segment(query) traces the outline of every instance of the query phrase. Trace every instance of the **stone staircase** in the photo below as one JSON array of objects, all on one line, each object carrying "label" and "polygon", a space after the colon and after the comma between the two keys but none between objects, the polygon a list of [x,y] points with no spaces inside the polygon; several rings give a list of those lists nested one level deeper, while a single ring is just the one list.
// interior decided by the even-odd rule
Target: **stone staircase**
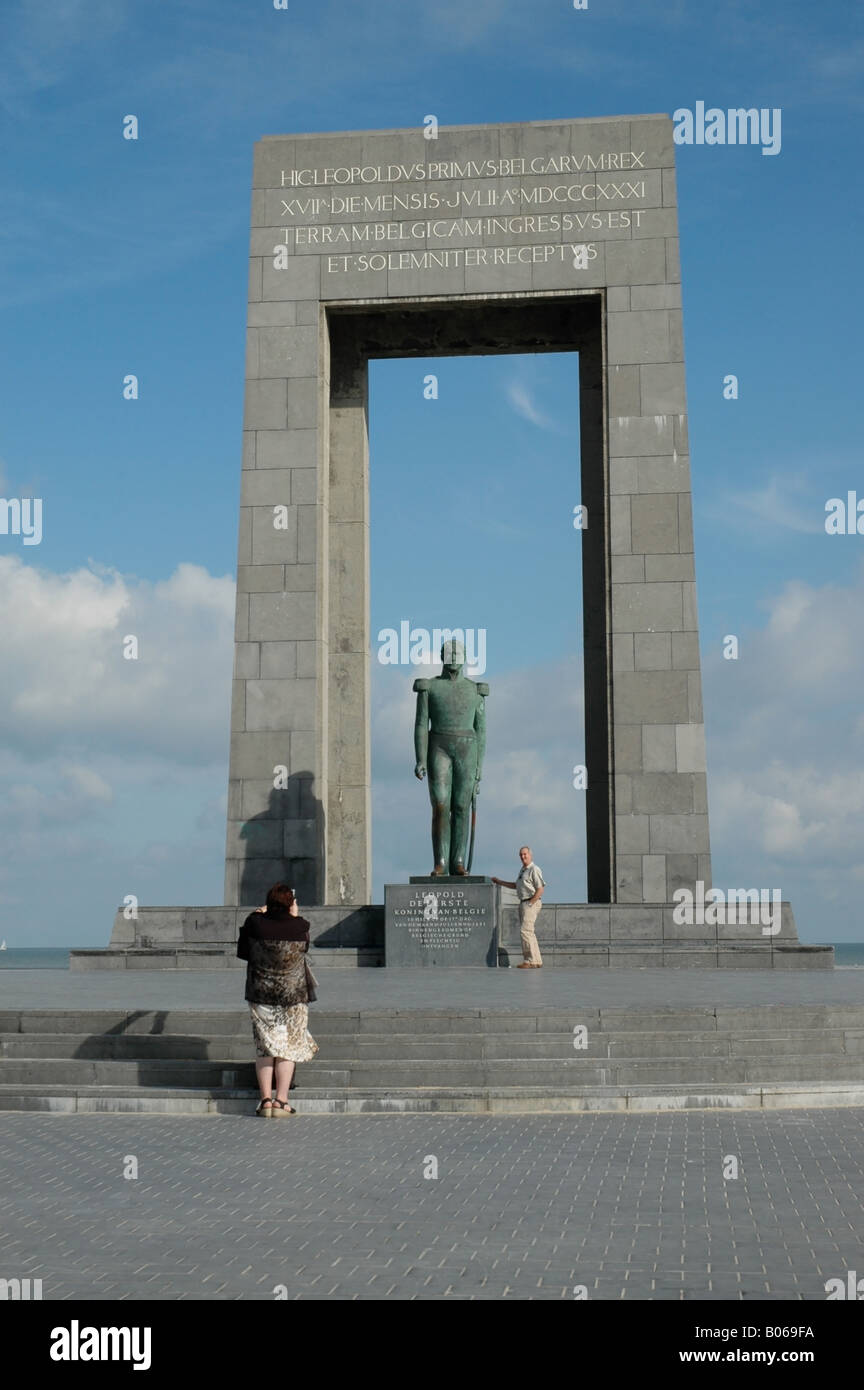
[{"label": "stone staircase", "polygon": [[[774,1005],[755,1007],[552,1009],[534,1011],[470,1010],[328,1012],[313,1007],[309,1024],[321,1050],[315,1060],[300,1067],[293,1103],[301,1114],[395,1112],[535,1113],[720,1107],[771,1108],[810,1105],[864,1105],[864,1005]],[[250,1024],[244,1011],[26,1011],[0,1013],[0,1109],[61,1112],[250,1113],[255,1092]]]}]

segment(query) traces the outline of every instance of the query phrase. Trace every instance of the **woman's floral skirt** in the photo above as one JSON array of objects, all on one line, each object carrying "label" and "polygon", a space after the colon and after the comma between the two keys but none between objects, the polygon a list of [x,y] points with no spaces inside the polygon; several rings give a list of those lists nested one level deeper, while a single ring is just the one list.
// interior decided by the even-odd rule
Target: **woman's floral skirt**
[{"label": "woman's floral skirt", "polygon": [[290,1006],[250,1003],[249,1006],[257,1055],[299,1062],[310,1061],[320,1049],[308,1031],[308,1007],[305,1003]]}]

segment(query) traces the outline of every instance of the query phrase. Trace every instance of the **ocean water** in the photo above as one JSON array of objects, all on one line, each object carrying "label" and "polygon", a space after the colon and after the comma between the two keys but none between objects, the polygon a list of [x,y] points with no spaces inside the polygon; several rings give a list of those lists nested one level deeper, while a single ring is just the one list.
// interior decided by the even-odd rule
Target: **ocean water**
[{"label": "ocean water", "polygon": [[65,970],[69,969],[69,960],[70,948],[57,947],[47,948],[19,948],[10,946],[4,951],[0,951],[0,969],[44,969]]},{"label": "ocean water", "polygon": [[854,943],[844,942],[834,944],[835,954],[835,966],[839,967],[864,969],[864,943]]},{"label": "ocean water", "polygon": [[[0,951],[0,969],[42,969],[65,970],[69,969],[69,953],[71,948],[56,947],[44,948],[23,948],[10,946],[4,951]],[[835,955],[835,963],[838,968],[864,969],[864,942],[834,943]]]}]

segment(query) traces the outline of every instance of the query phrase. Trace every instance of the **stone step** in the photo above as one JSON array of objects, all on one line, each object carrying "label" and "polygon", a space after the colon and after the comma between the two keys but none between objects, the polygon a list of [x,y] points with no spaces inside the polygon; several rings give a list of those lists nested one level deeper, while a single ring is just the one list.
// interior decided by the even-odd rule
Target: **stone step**
[{"label": "stone step", "polygon": [[[489,1009],[332,1011],[315,1004],[310,1009],[310,1028],[315,1035],[400,1036],[486,1036],[508,1034],[523,1036],[571,1035],[575,1024],[585,1024],[590,1039],[597,1032],[611,1035],[638,1034],[738,1035],[746,1037],[797,1036],[836,1031],[864,1031],[864,1005],[845,1004],[839,1005],[764,1005],[759,1007],[590,1009],[579,1006],[534,1011]],[[250,1038],[249,1010],[241,1004],[236,1010],[0,1010],[1,1034],[97,1035],[102,1034],[167,1035],[206,1039],[222,1036]]]},{"label": "stone step", "polygon": [[[107,1085],[173,1087],[217,1087],[254,1085],[255,1074],[254,1065],[248,1054],[242,1062],[179,1059],[95,1060],[72,1058],[0,1059],[0,1084],[8,1086],[20,1083],[34,1084],[40,1080],[53,1086]],[[347,1073],[341,1072],[340,1076],[348,1081]]]},{"label": "stone step", "polygon": [[[70,970],[78,972],[106,970],[227,969],[245,970],[245,962],[237,958],[234,944],[229,948],[218,942],[192,945],[176,943],[156,948],[80,948],[70,952]],[[365,946],[317,947],[313,945],[309,954],[309,960],[314,969],[336,967],[343,968],[382,967],[384,963],[383,946]]]},{"label": "stone step", "polygon": [[[140,1010],[133,1011],[114,1009],[92,1010],[46,1010],[0,1011],[0,1033],[10,1034],[88,1035],[185,1035],[204,1038],[224,1035],[249,1036],[251,1024],[247,1007],[236,1010]],[[336,1028],[341,1028],[343,1016],[339,1014]],[[356,1021],[357,1014],[346,1016]]]},{"label": "stone step", "polygon": [[[716,969],[767,970],[834,969],[833,947],[764,945],[755,940],[749,944],[662,946],[646,947],[645,942],[621,943],[611,946],[578,946],[539,942],[545,968],[575,971],[587,969]],[[174,943],[156,947],[80,948],[71,952],[69,969],[74,972],[142,970],[242,970],[245,963],[237,959],[235,951],[218,942],[190,945]],[[309,960],[319,968],[381,968],[387,963],[383,945],[322,947],[312,945]],[[518,949],[500,950],[498,964],[505,968],[515,968],[522,958]]]},{"label": "stone step", "polygon": [[[805,1057],[777,1059],[669,1058],[661,1061],[620,1059],[562,1059],[551,1062],[525,1060],[461,1062],[446,1060],[432,1062],[403,1060],[399,1062],[345,1060],[350,1086],[385,1086],[394,1088],[435,1085],[545,1085],[562,1082],[602,1085],[759,1083],[780,1080],[864,1080],[864,1068],[860,1057],[812,1054]],[[317,1060],[301,1071],[301,1078],[311,1084],[325,1084],[319,1077],[328,1064]]]},{"label": "stone step", "polygon": [[323,967],[348,968],[361,967],[384,968],[384,946],[324,948],[312,945],[308,955],[309,963],[314,972]]},{"label": "stone step", "polygon": [[328,1034],[314,1027],[314,1035],[323,1056],[331,1058],[381,1059],[396,1058],[439,1058],[500,1060],[515,1059],[555,1060],[608,1058],[641,1060],[647,1058],[737,1058],[794,1057],[808,1053],[861,1056],[864,1070],[864,1029],[801,1030],[772,1034],[744,1034],[729,1031],[688,1034],[680,1031],[658,1032],[608,1032],[588,1030],[585,1047],[575,1047],[573,1032],[524,1033],[520,1032],[454,1035],[440,1034]]},{"label": "stone step", "polygon": [[[317,1059],[300,1067],[300,1085],[412,1088],[434,1085],[469,1086],[574,1084],[615,1085],[640,1084],[710,1084],[810,1080],[859,1080],[864,1072],[861,1057],[810,1053],[800,1057],[738,1058],[686,1057],[640,1060],[618,1058],[596,1059],[587,1058],[486,1060],[478,1059]],[[0,1059],[0,1085],[28,1084],[105,1085],[216,1087],[252,1085],[255,1076],[251,1061],[217,1061],[178,1059],[100,1060],[96,1059]]]},{"label": "stone step", "polygon": [[[158,1034],[63,1034],[29,1033],[0,1035],[0,1065],[4,1060],[73,1059],[119,1061],[168,1059],[172,1060],[232,1062],[236,1061],[249,1062],[254,1056],[251,1027],[247,1026],[242,1035],[204,1037]],[[344,1035],[337,1035],[340,1043],[344,1043]]]},{"label": "stone step", "polygon": [[[574,1086],[434,1087],[394,1092],[385,1088],[306,1088],[291,1095],[299,1122],[304,1115],[393,1113],[482,1113],[486,1114],[601,1113],[653,1113],[674,1110],[705,1109],[742,1110],[864,1106],[864,1083],[779,1082],[766,1085],[706,1085]],[[32,1111],[54,1113],[152,1113],[180,1115],[235,1115],[252,1118],[257,1094],[252,1088],[173,1088],[89,1086],[0,1085],[0,1111]]]},{"label": "stone step", "polygon": [[864,1081],[864,1062],[860,1056],[842,1056],[834,1054],[810,1054],[803,1056],[714,1059],[668,1059],[661,1061],[610,1060],[607,1066],[615,1071],[614,1084],[666,1084],[671,1082],[690,1084],[744,1082],[759,1084],[781,1081]]},{"label": "stone step", "polygon": [[[574,1048],[573,1032],[464,1034],[444,1033],[403,1034],[329,1033],[315,1026],[314,1034],[323,1058],[364,1060],[433,1059],[471,1060],[606,1058],[642,1060],[649,1058],[728,1057],[744,1058],[793,1057],[808,1053],[862,1056],[864,1067],[864,1029],[801,1030],[772,1034],[724,1032],[607,1032],[589,1029],[586,1048]],[[54,1033],[32,1032],[0,1033],[0,1059],[82,1059],[91,1060],[180,1059],[225,1062],[249,1062],[252,1056],[252,1036],[248,1018],[241,1015],[242,1025],[235,1033],[210,1036],[166,1033]]]}]

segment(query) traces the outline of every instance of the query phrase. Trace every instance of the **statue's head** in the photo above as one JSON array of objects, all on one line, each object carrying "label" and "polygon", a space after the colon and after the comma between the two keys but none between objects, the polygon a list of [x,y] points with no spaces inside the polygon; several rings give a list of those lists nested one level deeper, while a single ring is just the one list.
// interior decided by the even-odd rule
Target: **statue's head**
[{"label": "statue's head", "polygon": [[464,646],[460,641],[451,639],[444,642],[441,649],[441,661],[446,669],[458,671],[464,664],[465,658]]}]

